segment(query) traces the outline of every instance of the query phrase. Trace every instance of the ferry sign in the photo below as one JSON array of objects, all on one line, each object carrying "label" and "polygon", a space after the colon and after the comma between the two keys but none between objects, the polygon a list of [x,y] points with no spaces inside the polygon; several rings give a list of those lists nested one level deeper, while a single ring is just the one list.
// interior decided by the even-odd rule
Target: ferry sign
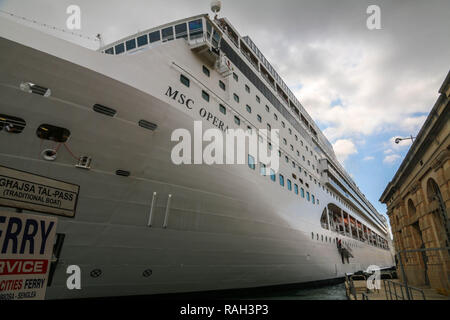
[{"label": "ferry sign", "polygon": [[9,212],[0,212],[0,300],[15,300],[44,299],[47,285],[50,263],[52,257],[57,225],[57,217],[42,216]]},{"label": "ferry sign", "polygon": [[1,166],[0,167],[0,206],[12,207],[47,213],[69,217],[73,217],[75,213],[79,190],[79,186],[37,175]]}]

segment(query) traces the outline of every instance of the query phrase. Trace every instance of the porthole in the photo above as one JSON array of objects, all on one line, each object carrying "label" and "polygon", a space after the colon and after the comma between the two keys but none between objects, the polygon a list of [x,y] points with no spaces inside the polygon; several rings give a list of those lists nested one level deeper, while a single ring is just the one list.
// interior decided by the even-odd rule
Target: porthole
[{"label": "porthole", "polygon": [[0,114],[0,131],[4,130],[9,133],[21,133],[25,127],[26,123],[24,119],[16,117]]},{"label": "porthole", "polygon": [[36,132],[37,136],[42,139],[49,140],[61,143],[65,143],[68,139],[70,135],[70,131],[64,128],[51,125],[47,124],[43,124],[38,127],[38,128]]}]

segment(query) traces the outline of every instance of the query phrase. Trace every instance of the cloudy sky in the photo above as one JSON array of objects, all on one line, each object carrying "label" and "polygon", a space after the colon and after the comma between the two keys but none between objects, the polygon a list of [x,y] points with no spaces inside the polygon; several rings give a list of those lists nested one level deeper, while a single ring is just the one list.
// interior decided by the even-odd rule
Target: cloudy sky
[{"label": "cloudy sky", "polygon": [[[378,202],[379,197],[399,166],[410,145],[407,141],[399,145],[393,143],[394,137],[416,135],[438,96],[438,90],[450,68],[450,0],[415,1],[411,0],[368,1],[362,0],[304,0],[224,0],[220,16],[226,16],[242,35],[249,35],[290,87],[333,145],[337,156],[368,198],[382,214],[386,207]],[[99,32],[106,43],[154,26],[209,11],[209,0],[46,0],[0,0],[0,10],[6,11],[65,29],[67,17],[66,8],[73,3],[81,7],[81,34],[93,37]],[[381,10],[381,30],[369,30],[365,24],[369,16],[366,12],[368,5],[378,5]],[[98,47],[97,42],[56,31],[55,35],[94,49]]]}]

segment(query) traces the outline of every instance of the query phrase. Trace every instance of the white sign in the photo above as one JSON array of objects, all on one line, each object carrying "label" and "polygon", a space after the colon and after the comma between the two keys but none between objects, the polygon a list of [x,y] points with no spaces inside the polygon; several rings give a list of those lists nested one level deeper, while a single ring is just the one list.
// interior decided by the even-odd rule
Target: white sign
[{"label": "white sign", "polygon": [[0,205],[65,216],[69,217],[73,217],[75,213],[79,190],[79,186],[37,175],[5,167],[0,166]]},{"label": "white sign", "polygon": [[57,218],[49,216],[41,216],[28,214],[8,212],[0,212],[0,300],[17,300],[44,299],[46,290],[51,259],[56,232],[57,222]]}]

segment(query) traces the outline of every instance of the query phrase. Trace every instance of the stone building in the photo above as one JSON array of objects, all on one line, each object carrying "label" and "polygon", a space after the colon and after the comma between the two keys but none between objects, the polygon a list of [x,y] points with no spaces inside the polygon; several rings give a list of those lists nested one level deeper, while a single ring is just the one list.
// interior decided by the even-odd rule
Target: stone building
[{"label": "stone building", "polygon": [[[397,253],[403,250],[426,248],[441,248],[450,246],[449,214],[450,204],[450,116],[449,112],[450,76],[450,71],[439,91],[440,95],[410,149],[391,182],[387,186],[379,200],[387,205],[388,214],[394,239],[394,245]],[[444,292],[450,293],[450,250],[445,250],[407,253],[401,254],[407,280],[409,285],[427,285]],[[402,273],[397,264],[397,272],[401,278]]]}]

